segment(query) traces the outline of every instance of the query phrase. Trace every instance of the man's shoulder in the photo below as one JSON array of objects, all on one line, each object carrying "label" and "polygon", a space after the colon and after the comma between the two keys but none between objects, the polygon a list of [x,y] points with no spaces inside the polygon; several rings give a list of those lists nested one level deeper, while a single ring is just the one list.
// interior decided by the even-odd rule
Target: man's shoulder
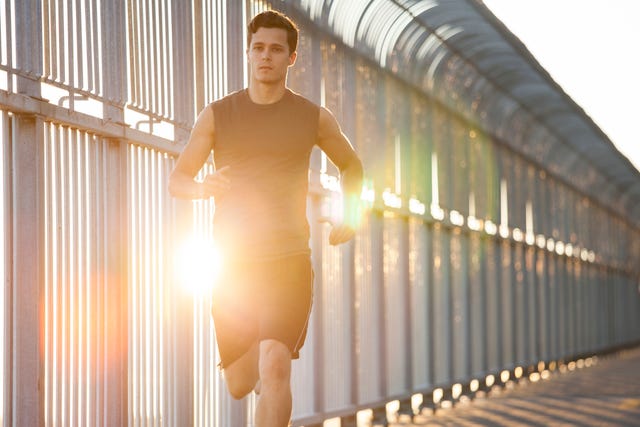
[{"label": "man's shoulder", "polygon": [[212,109],[215,114],[224,110],[234,109],[242,99],[245,90],[239,90],[230,93],[210,103],[208,107]]},{"label": "man's shoulder", "polygon": [[294,102],[312,107],[319,108],[320,108],[318,104],[301,94],[296,92],[293,90],[289,88],[287,88],[287,90],[290,94]]},{"label": "man's shoulder", "polygon": [[315,118],[319,116],[319,113],[321,108],[318,104],[306,97],[290,89],[288,89],[290,96],[291,101],[295,108],[301,112],[305,111],[313,117]]},{"label": "man's shoulder", "polygon": [[227,94],[213,101],[209,104],[210,106],[228,103],[240,99],[244,94],[246,90],[247,89],[242,89]]}]

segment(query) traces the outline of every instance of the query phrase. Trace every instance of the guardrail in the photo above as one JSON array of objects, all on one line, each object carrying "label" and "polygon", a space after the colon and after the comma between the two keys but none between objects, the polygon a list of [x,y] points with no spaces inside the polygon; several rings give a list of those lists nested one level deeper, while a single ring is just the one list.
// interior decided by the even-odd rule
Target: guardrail
[{"label": "guardrail", "polygon": [[[0,38],[0,112],[2,198],[0,232],[5,243],[0,268],[4,280],[0,299],[2,340],[0,425],[169,425],[220,426],[250,424],[253,401],[232,402],[215,367],[217,357],[206,292],[188,293],[174,263],[182,240],[192,233],[211,238],[212,202],[177,202],[166,193],[166,178],[187,135],[197,107],[242,84],[243,64],[229,52],[242,51],[242,37],[219,38],[226,25],[243,24],[248,13],[268,6],[266,2],[196,2],[188,7],[168,2],[31,1],[2,3]],[[316,277],[314,311],[302,359],[294,363],[294,425],[312,425],[336,416],[352,423],[356,412],[371,409],[379,419],[390,401],[404,414],[421,403],[428,407],[487,386],[487,382],[547,370],[566,361],[639,341],[640,305],[634,270],[629,268],[638,231],[520,156],[447,110],[309,28],[300,45],[301,59],[289,78],[292,86],[332,109],[364,158],[369,180],[362,197],[367,209],[356,241],[338,249],[327,245],[327,225],[318,220],[332,213],[336,202],[334,171],[318,151],[313,153],[309,210]],[[164,76],[162,87],[154,85],[154,75]],[[215,35],[194,22],[216,27]],[[42,33],[32,30],[35,22],[44,24]]]}]

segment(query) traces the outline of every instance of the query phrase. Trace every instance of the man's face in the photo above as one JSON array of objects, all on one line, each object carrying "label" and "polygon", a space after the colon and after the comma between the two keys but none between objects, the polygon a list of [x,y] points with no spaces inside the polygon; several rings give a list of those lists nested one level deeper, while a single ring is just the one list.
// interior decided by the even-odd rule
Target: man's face
[{"label": "man's face", "polygon": [[287,42],[287,33],[284,29],[278,28],[267,28],[261,27],[252,36],[252,40],[247,53],[248,59],[251,69],[251,74],[252,78],[262,83],[277,83],[286,79],[288,67],[295,63],[296,56],[296,52],[289,53],[289,48]]}]

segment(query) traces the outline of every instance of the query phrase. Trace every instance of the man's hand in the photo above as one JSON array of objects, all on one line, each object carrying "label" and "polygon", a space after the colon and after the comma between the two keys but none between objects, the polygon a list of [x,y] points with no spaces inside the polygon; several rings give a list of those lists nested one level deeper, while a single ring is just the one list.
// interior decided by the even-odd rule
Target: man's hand
[{"label": "man's hand", "polygon": [[348,242],[350,240],[355,236],[355,232],[353,228],[345,224],[337,224],[332,226],[332,229],[329,236],[329,243],[332,245],[337,245]]},{"label": "man's hand", "polygon": [[206,175],[202,183],[202,192],[204,197],[222,197],[230,188],[231,182],[228,176],[229,166],[225,166],[225,167],[218,169],[212,174]]}]

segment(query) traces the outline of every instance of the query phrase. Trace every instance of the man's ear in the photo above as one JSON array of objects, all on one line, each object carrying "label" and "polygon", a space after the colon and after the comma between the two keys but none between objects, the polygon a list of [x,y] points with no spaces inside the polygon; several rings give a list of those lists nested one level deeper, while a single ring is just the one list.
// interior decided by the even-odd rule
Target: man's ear
[{"label": "man's ear", "polygon": [[294,52],[290,54],[289,61],[289,66],[293,66],[295,64],[297,57],[297,51],[294,51]]}]

